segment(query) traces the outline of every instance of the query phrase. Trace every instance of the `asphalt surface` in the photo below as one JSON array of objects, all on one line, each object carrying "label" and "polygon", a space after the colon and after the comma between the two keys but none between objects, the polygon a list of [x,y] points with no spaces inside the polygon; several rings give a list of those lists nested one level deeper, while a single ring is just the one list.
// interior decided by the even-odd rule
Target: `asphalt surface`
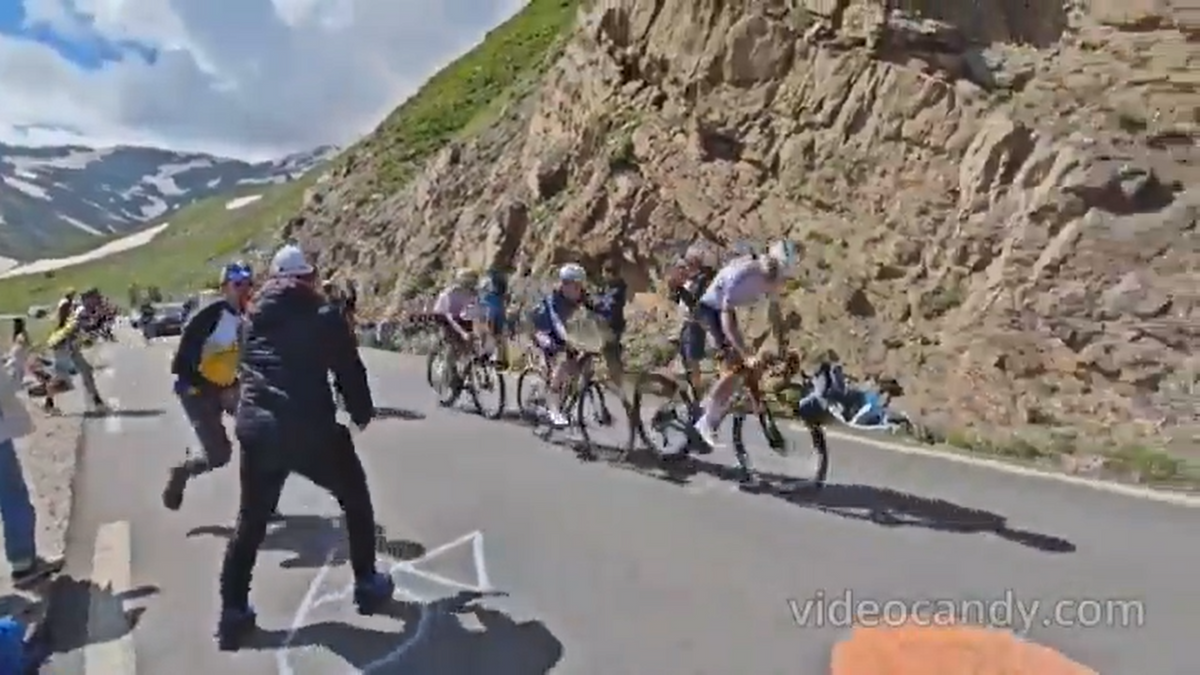
[{"label": "asphalt surface", "polygon": [[[401,587],[392,616],[358,618],[343,593],[350,580],[336,503],[299,477],[289,483],[280,506],[287,520],[273,527],[260,557],[252,595],[263,631],[252,647],[235,654],[217,652],[211,638],[217,610],[216,575],[237,501],[234,466],[193,482],[180,512],[166,512],[158,497],[169,465],[181,456],[191,434],[170,392],[167,365],[173,342],[112,347],[101,386],[122,413],[90,421],[68,548],[69,567],[51,618],[57,650],[46,672],[85,675],[246,673],[255,675],[372,672],[534,675],[541,672],[614,675],[828,672],[830,648],[847,634],[847,606],[807,602],[843,600],[866,622],[877,604],[895,600],[888,611],[929,610],[919,600],[980,601],[959,611],[992,611],[992,620],[1024,623],[1019,609],[1039,605],[1027,636],[1107,675],[1180,675],[1194,671],[1200,521],[1195,510],[835,440],[831,485],[819,496],[800,499],[740,492],[719,467],[733,462],[728,449],[716,451],[695,475],[667,480],[657,468],[580,461],[569,447],[541,440],[516,421],[488,421],[463,409],[440,409],[425,384],[419,358],[364,351],[378,405],[388,413],[356,437],[370,480],[381,533],[380,551]],[[773,457],[754,447],[762,469],[804,476],[805,461]],[[469,591],[496,592],[468,602]]]}]

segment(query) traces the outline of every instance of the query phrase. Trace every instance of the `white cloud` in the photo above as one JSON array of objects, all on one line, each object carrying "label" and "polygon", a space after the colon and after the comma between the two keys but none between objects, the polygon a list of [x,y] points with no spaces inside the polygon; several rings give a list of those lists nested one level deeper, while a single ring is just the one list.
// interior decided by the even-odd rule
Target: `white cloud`
[{"label": "white cloud", "polygon": [[[52,26],[60,35],[142,43],[160,51],[153,65],[134,55],[95,71],[79,68],[45,45],[0,35],[0,140],[22,143],[150,144],[182,150],[200,150],[244,157],[269,157],[328,143],[345,144],[367,131],[436,70],[480,40],[486,32],[522,6],[522,0],[160,0],[75,0],[64,7],[64,0],[25,0],[27,20]],[[14,127],[37,127],[22,134]]]}]

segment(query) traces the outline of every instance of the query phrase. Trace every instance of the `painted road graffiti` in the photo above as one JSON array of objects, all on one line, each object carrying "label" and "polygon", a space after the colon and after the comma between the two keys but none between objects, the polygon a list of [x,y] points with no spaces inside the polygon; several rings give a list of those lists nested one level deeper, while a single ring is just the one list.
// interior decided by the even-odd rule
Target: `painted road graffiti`
[{"label": "painted road graffiti", "polygon": [[[363,674],[376,672],[399,661],[428,638],[436,618],[445,609],[438,608],[437,601],[453,594],[462,592],[484,594],[493,592],[486,562],[483,532],[476,531],[426,551],[422,556],[409,560],[389,560],[388,573],[396,584],[394,599],[401,603],[411,603],[415,613],[397,636],[397,642],[370,662],[357,668],[347,664],[342,672]],[[279,675],[304,675],[309,672],[329,673],[327,666],[306,668],[296,656],[297,637],[301,630],[314,621],[314,617],[321,608],[340,609],[351,605],[353,596],[353,583],[346,583],[333,590],[322,590],[331,585],[330,579],[336,568],[337,548],[331,551],[311,582],[290,623],[287,636],[275,656]],[[456,579],[428,569],[434,559],[446,557],[456,553],[468,553],[472,569],[465,579]],[[418,585],[413,580],[425,582]]]}]

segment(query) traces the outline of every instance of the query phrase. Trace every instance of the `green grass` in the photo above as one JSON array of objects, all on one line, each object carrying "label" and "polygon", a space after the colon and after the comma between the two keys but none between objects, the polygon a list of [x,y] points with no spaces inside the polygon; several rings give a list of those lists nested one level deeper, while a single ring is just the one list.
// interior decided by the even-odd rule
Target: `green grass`
[{"label": "green grass", "polygon": [[376,176],[370,190],[387,192],[397,189],[408,180],[419,163],[442,148],[468,127],[475,128],[473,121],[509,99],[508,92],[545,68],[560,36],[574,21],[578,0],[532,0],[520,12],[490,32],[481,43],[428,80],[417,93],[389,115],[370,138],[347,154],[347,162],[361,150],[377,158]]},{"label": "green grass", "polygon": [[[125,302],[130,285],[157,286],[165,292],[193,290],[214,285],[221,264],[242,257],[247,246],[262,241],[285,219],[300,209],[304,190],[315,180],[317,171],[305,177],[282,185],[248,186],[232,192],[211,197],[179,210],[164,219],[171,224],[148,244],[97,260],[57,270],[0,280],[0,313],[24,313],[30,305],[53,304],[67,287],[79,289],[95,286],[119,302]],[[261,194],[262,198],[247,206],[231,211],[224,206],[235,197]]]}]

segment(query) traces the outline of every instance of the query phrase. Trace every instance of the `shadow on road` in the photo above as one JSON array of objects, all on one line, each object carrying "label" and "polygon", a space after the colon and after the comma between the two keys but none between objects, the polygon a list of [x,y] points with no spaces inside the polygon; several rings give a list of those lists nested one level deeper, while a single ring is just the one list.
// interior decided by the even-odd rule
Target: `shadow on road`
[{"label": "shadow on road", "polygon": [[426,416],[420,412],[408,409],[389,407],[375,407],[374,414],[377,419],[395,419],[409,421],[423,420]]},{"label": "shadow on road", "polygon": [[[51,653],[67,653],[90,644],[103,643],[121,638],[135,628],[146,608],[140,607],[125,609],[125,602],[155,595],[160,589],[153,585],[145,585],[119,593],[113,593],[110,587],[97,585],[88,579],[80,579],[65,573],[56,579],[50,591],[53,595],[49,617],[50,629],[48,637]],[[125,621],[93,621],[89,628],[89,619],[98,615],[109,616],[123,616]]]},{"label": "shadow on road", "polygon": [[[402,672],[414,675],[541,675],[549,672],[561,659],[564,651],[561,642],[539,621],[518,622],[501,611],[474,604],[481,594],[464,592],[450,598],[425,605],[395,600],[386,614],[403,623],[396,631],[369,629],[336,622],[322,622],[302,627],[294,635],[287,631],[261,631],[250,642],[246,649],[267,649],[319,647],[336,654],[359,672],[377,671]],[[465,627],[463,618],[473,618],[479,626]]]},{"label": "shadow on road", "polygon": [[167,413],[164,409],[108,409],[106,410],[91,410],[81,413],[71,413],[70,416],[78,416],[91,419],[116,417],[117,418],[149,418],[158,417]]},{"label": "shadow on road", "polygon": [[[285,569],[306,568],[319,568],[328,563],[338,565],[348,560],[348,542],[342,516],[292,515],[285,514],[280,522],[269,529],[260,550],[291,553],[292,557],[283,561],[280,566]],[[388,540],[383,526],[375,524],[376,551],[387,555],[396,560],[413,560],[425,554],[425,548],[422,544],[407,540]],[[209,525],[194,528],[187,533],[186,537],[203,536],[215,536],[229,539],[233,534],[233,526]],[[330,559],[331,549],[334,553]]]},{"label": "shadow on road", "polygon": [[[759,474],[762,480],[758,486],[740,488],[743,492],[777,498],[799,507],[813,509],[843,518],[868,522],[887,527],[910,526],[963,534],[990,533],[1012,542],[1049,553],[1072,553],[1077,549],[1072,542],[1054,536],[1010,528],[1005,516],[988,511],[954,503],[944,499],[925,497],[889,488],[857,484],[826,484],[821,490],[796,488],[797,477],[764,472]],[[623,463],[608,462],[616,466],[623,466],[666,483],[678,486],[687,485],[693,476],[703,474],[734,484],[740,483],[741,473],[736,467],[707,461],[694,456],[683,462],[665,462],[653,452],[630,453]]]}]

